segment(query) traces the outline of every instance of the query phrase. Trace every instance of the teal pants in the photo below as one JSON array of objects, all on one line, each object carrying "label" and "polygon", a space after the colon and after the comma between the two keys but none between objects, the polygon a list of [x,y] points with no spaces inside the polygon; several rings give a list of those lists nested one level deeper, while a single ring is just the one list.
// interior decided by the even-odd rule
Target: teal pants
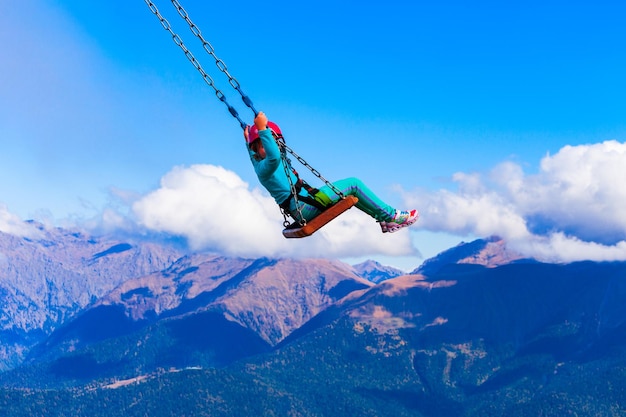
[{"label": "teal pants", "polygon": [[[390,221],[393,217],[396,211],[393,207],[385,203],[377,196],[358,178],[351,177],[333,182],[334,186],[345,195],[351,195],[357,197],[359,201],[356,205],[357,208],[369,215],[378,221]],[[298,202],[302,216],[308,221],[318,215],[321,212],[316,208],[299,200]],[[335,194],[331,187],[324,185],[318,189],[328,195],[333,201],[337,201],[341,198]],[[300,215],[296,207],[295,201],[292,199],[289,210],[292,217],[296,220],[300,220]]]}]

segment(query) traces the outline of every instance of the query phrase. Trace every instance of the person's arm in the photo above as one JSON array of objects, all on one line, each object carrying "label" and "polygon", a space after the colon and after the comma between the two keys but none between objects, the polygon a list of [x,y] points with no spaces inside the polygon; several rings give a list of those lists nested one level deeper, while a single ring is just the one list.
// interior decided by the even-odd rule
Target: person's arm
[{"label": "person's arm", "polygon": [[281,157],[278,145],[272,134],[270,129],[267,128],[268,120],[267,116],[263,112],[259,112],[254,120],[255,125],[258,130],[261,143],[265,150],[266,156],[262,161],[259,161],[259,165],[257,169],[257,174],[260,176],[264,176],[268,177],[272,175],[276,169],[280,166]]},{"label": "person's arm", "polygon": [[280,150],[272,134],[270,129],[259,130],[259,137],[267,155],[263,160],[259,161],[258,171],[257,172],[259,176],[271,176],[277,168],[279,168],[281,160]]}]

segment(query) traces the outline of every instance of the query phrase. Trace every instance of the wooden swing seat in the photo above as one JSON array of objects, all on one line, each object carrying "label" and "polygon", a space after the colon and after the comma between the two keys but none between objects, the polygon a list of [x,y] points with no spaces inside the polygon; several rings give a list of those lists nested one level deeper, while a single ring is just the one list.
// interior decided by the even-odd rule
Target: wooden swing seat
[{"label": "wooden swing seat", "polygon": [[324,211],[314,218],[307,222],[304,226],[300,226],[298,222],[295,222],[288,226],[283,231],[283,235],[287,238],[300,238],[309,236],[353,206],[358,202],[358,198],[354,196],[349,195]]}]

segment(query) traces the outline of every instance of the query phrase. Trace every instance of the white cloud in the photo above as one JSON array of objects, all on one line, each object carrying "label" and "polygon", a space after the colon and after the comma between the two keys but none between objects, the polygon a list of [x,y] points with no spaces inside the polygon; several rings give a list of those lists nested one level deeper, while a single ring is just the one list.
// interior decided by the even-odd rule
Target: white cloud
[{"label": "white cloud", "polygon": [[510,197],[529,219],[533,220],[532,227],[539,229],[548,227],[566,232],[583,240],[595,241],[606,244],[613,244],[626,239],[626,156],[626,144],[613,141],[607,141],[599,144],[563,147],[555,156],[546,156],[541,162],[541,170],[539,174],[526,178],[524,189],[510,190]]},{"label": "white cloud", "polygon": [[[554,155],[543,157],[538,173],[525,174],[519,165],[511,162],[502,163],[486,174],[456,173],[452,178],[457,187],[455,191],[446,190],[405,192],[403,196],[406,205],[420,209],[421,218],[417,227],[426,232],[444,233],[460,236],[484,236],[497,235],[505,238],[512,249],[545,261],[568,262],[579,260],[626,260],[626,144],[612,141],[596,144],[564,147]],[[259,187],[253,188],[232,171],[213,165],[177,166],[164,176],[158,188],[144,195],[112,190],[118,206],[106,208],[98,222],[92,222],[92,229],[133,234],[142,228],[146,231],[183,237],[193,249],[217,251],[228,255],[251,257],[331,257],[336,258],[376,256],[420,256],[407,231],[383,235],[375,221],[357,209],[351,209],[310,237],[303,239],[286,239],[281,235],[283,219],[273,199]],[[0,231],[20,236],[31,236],[38,231],[0,205]]]},{"label": "white cloud", "polygon": [[487,175],[456,173],[452,179],[457,185],[457,191],[417,192],[406,196],[410,204],[422,207],[423,217],[422,227],[428,230],[479,236],[498,235],[504,237],[512,246],[528,255],[552,261],[597,260],[626,260],[626,154],[626,144],[614,140],[596,144],[564,147],[554,156],[548,155],[542,159],[539,173],[526,176],[519,165],[509,162],[497,166]]},{"label": "white cloud", "polygon": [[583,260],[604,261],[611,261],[626,260],[626,241],[620,241],[613,245],[605,245],[595,242],[583,241],[574,236],[567,236],[562,232],[554,232],[544,236],[535,235],[523,240],[513,240],[509,245],[512,249],[538,259],[550,262],[570,262]]},{"label": "white cloud", "polygon": [[190,167],[176,167],[163,177],[158,189],[138,199],[132,206],[132,210],[139,224],[147,229],[185,237],[192,248],[200,250],[213,250],[235,256],[272,256],[336,257],[363,256],[372,254],[397,255],[417,255],[417,250],[413,247],[408,232],[383,235],[373,219],[354,208],[334,220],[312,236],[302,239],[285,239],[282,234],[283,218],[274,200],[258,188],[252,188],[233,172],[217,166],[207,165],[194,165]]},{"label": "white cloud", "polygon": [[14,214],[12,214],[4,204],[0,204],[0,232],[2,232],[20,237],[28,237],[32,238],[41,235],[40,230],[35,226],[33,224],[22,221],[19,217]]},{"label": "white cloud", "polygon": [[483,236],[498,233],[509,238],[524,238],[528,233],[524,220],[515,207],[505,200],[498,193],[490,191],[482,191],[478,193],[454,193],[446,190],[442,190],[436,193],[420,193],[410,198],[410,205],[422,208],[424,222],[421,226],[428,230],[443,231],[461,235],[473,234]]}]

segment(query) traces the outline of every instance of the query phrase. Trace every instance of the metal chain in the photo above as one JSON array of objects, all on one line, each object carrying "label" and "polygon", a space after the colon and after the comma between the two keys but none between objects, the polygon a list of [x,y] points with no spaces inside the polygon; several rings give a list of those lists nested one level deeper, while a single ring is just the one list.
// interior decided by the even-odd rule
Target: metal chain
[{"label": "metal chain", "polygon": [[236,109],[227,102],[226,97],[216,86],[212,77],[207,74],[193,55],[184,44],[181,38],[173,31],[169,22],[161,15],[156,6],[151,0],[144,0],[153,14],[158,18],[163,28],[170,33],[175,44],[181,48],[187,58],[199,72],[206,84],[213,88],[218,99],[226,105],[231,115],[238,120],[241,127],[245,130],[246,124],[240,117]]},{"label": "metal chain", "polygon": [[[158,18],[163,28],[170,33],[175,44],[181,48],[187,58],[199,72],[206,84],[213,88],[218,99],[224,103],[233,117],[237,119],[242,129],[246,129],[247,125],[240,117],[236,109],[227,102],[226,97],[216,86],[213,78],[205,72],[197,60],[184,44],[181,38],[173,31],[169,22],[161,15],[156,6],[151,0],[144,0],[153,14]],[[217,68],[228,77],[229,83],[241,96],[244,104],[252,110],[255,116],[258,114],[250,98],[242,91],[240,83],[230,74],[224,61],[217,57],[213,46],[207,41],[203,37],[200,30],[191,20],[187,12],[177,0],[171,0],[179,15],[186,21],[194,35],[202,42],[204,50],[214,58]],[[301,208],[298,202],[296,188],[291,179],[291,173],[289,172],[291,164],[284,151],[288,152],[292,155],[315,176],[327,185],[340,199],[345,199],[345,195],[332,183],[323,177],[320,172],[315,169],[301,157],[297,154],[285,143],[284,138],[281,138],[278,142],[281,149],[281,155],[286,173],[300,218],[300,223],[303,227],[307,221],[303,218]],[[285,217],[285,225],[288,225],[285,212],[283,209],[283,214]]]},{"label": "metal chain", "polygon": [[285,143],[283,138],[279,144],[281,146],[298,160],[301,164],[307,168],[319,179],[326,185],[329,186],[336,195],[342,199],[346,196],[332,183],[322,176],[321,173],[314,168],[307,162],[301,157],[297,154]]},{"label": "metal chain", "polygon": [[[284,137],[278,136],[277,142],[281,151],[281,156],[286,176],[287,176],[291,191],[300,219],[300,220],[294,219],[299,222],[300,226],[306,226],[306,220],[303,216],[302,209],[298,203],[298,194],[295,185],[292,180],[291,173],[291,162],[285,153],[288,152],[296,158],[301,164],[307,168],[319,179],[323,182],[341,199],[345,199],[345,195],[331,182],[322,176],[321,173],[314,168],[307,162],[290,148],[285,142]],[[286,228],[289,224],[285,210],[281,208],[284,217],[285,217],[284,225]]]},{"label": "metal chain", "polygon": [[[282,146],[280,152],[286,177],[287,177],[290,187],[290,191],[293,198],[296,209],[299,215],[299,220],[294,218],[301,226],[306,226],[306,220],[303,216],[302,209],[298,201],[298,192],[296,187],[292,179],[290,169],[291,167],[290,160],[286,157],[285,146]],[[285,227],[289,226],[289,222],[287,218],[288,215],[294,217],[285,209],[281,207],[281,211],[283,215],[284,219],[283,226]],[[279,145],[284,145],[284,139],[278,141]]]},{"label": "metal chain", "polygon": [[202,43],[204,49],[208,54],[214,58],[217,68],[228,77],[229,84],[240,94],[245,105],[251,109],[256,117],[257,113],[250,98],[242,91],[240,83],[229,73],[226,65],[223,60],[222,60],[216,56],[214,47],[203,37],[201,32],[197,25],[192,22],[187,12],[183,7],[178,0],[170,0],[176,9],[181,17],[186,21],[191,31]]}]

